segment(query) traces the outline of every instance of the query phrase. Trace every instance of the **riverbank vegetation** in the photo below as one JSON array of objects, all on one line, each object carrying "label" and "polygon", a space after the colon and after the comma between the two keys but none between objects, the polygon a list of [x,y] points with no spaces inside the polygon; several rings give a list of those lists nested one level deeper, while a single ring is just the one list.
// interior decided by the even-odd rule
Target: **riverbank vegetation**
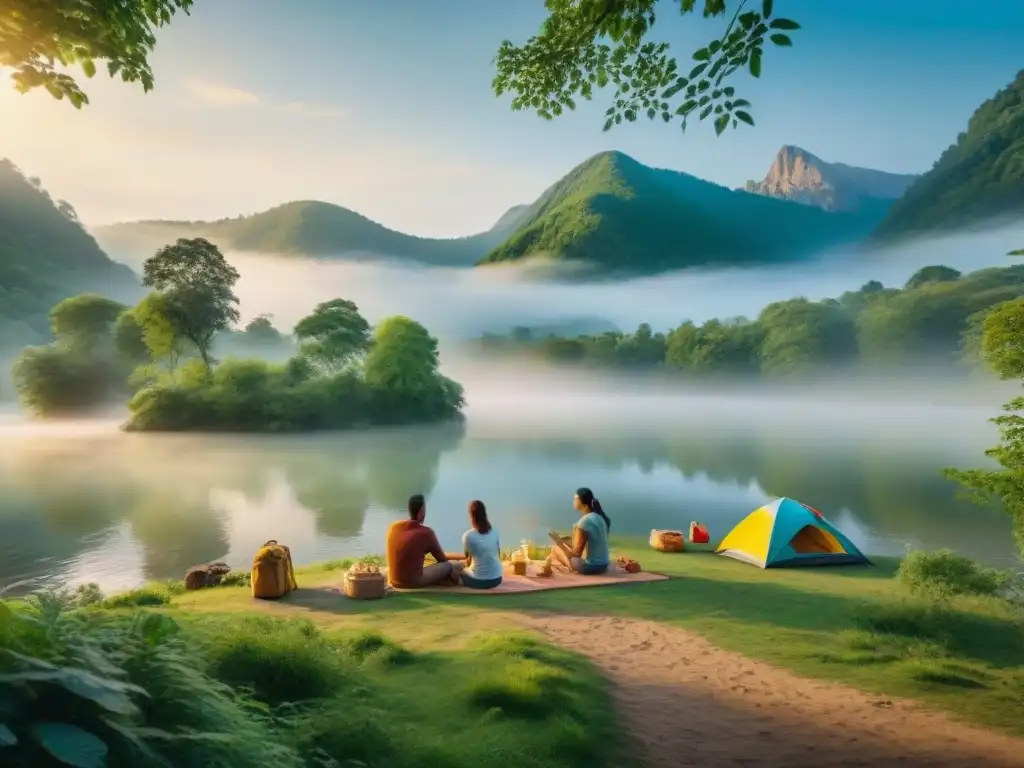
[{"label": "riverbank vegetation", "polygon": [[[608,698],[597,674],[580,658],[518,634],[471,636],[460,649],[407,648],[372,631],[339,630],[289,618],[127,610],[118,607],[76,608],[68,596],[50,593],[19,601],[0,601],[0,643],[5,715],[0,731],[0,754],[9,766],[67,765],[88,768],[107,766],[281,766],[285,768],[339,768],[343,766],[500,765],[514,757],[537,767],[604,765],[604,745],[615,746]],[[445,704],[439,707],[432,693],[440,690]],[[224,588],[238,598],[242,590]]]},{"label": "riverbank vegetation", "polygon": [[[2,603],[3,643],[22,655],[4,660],[13,675],[45,667],[50,676],[30,683],[42,704],[24,698],[10,726],[28,765],[53,730],[41,722],[74,726],[103,740],[111,756],[137,754],[135,765],[147,766],[145,749],[175,765],[255,765],[262,754],[285,766],[335,766],[354,759],[369,765],[421,765],[425,759],[499,766],[516,754],[535,766],[623,765],[613,748],[620,739],[604,680],[582,659],[523,634],[518,615],[534,611],[651,621],[696,632],[720,646],[816,678],[843,683],[882,696],[912,698],[965,719],[1017,734],[1024,734],[1024,654],[1021,607],[1010,599],[1008,576],[947,552],[914,552],[902,562],[880,558],[874,567],[763,570],[703,551],[674,555],[653,552],[638,541],[615,539],[614,551],[640,559],[645,569],[681,578],[627,587],[548,592],[493,598],[438,594],[398,595],[371,602],[350,601],[320,585],[337,585],[343,571],[338,562],[297,569],[300,591],[256,613],[243,577],[232,578],[233,584],[185,593],[178,584],[151,586],[115,597],[46,595]],[[94,716],[103,708],[120,730],[111,731]],[[444,690],[444,708],[422,692]],[[70,701],[82,706],[53,710],[41,705]],[[607,745],[606,755],[594,755],[592,745]],[[96,743],[75,731],[80,744]],[[77,681],[87,671],[90,688]]]},{"label": "riverbank vegetation", "polygon": [[[1024,397],[1015,397],[1003,406],[1004,415],[992,420],[1000,430],[1000,443],[986,452],[986,457],[997,464],[997,469],[950,470],[946,473],[972,491],[977,502],[999,505],[1012,519],[1015,538],[1020,552],[1024,553]],[[1000,304],[975,322],[974,342],[980,357],[1001,379],[1018,381],[1024,384],[1024,354],[1020,342],[1024,334],[1024,297]],[[1024,250],[1011,251],[1010,256],[1024,256]]]},{"label": "riverbank vegetation", "polygon": [[[261,431],[279,432],[438,421],[459,418],[463,402],[461,386],[440,374],[437,342],[421,324],[402,316],[388,318],[372,329],[355,304],[342,298],[322,303],[296,325],[292,341],[279,332],[265,315],[251,321],[242,332],[233,330],[239,319],[234,285],[239,275],[214,245],[203,239],[180,240],[159,250],[145,265],[144,284],[153,291],[133,307],[126,307],[91,293],[60,302],[49,314],[55,342],[25,350],[11,370],[22,402],[40,416],[74,413],[129,394],[130,430]],[[220,362],[214,355],[221,338],[231,351],[271,350],[283,360],[232,357]]]},{"label": "riverbank vegetation", "polygon": [[888,288],[873,280],[834,299],[812,301],[801,297],[769,304],[756,318],[713,319],[701,324],[688,321],[664,334],[643,323],[633,334],[611,332],[573,338],[537,337],[527,328],[516,328],[507,336],[488,335],[477,341],[477,348],[491,354],[523,354],[550,362],[630,371],[657,370],[683,377],[753,377],[780,378],[861,367],[887,368],[938,365],[948,367],[978,358],[980,329],[988,312],[1002,303],[1024,297],[1024,266],[984,269],[965,275],[946,266],[928,266],[915,273],[902,288]]}]

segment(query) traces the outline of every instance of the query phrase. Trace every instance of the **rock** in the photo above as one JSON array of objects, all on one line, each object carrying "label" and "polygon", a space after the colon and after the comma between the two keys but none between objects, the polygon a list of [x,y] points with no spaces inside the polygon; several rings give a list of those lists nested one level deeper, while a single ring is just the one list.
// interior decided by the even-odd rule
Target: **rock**
[{"label": "rock", "polygon": [[902,196],[911,183],[916,180],[917,175],[897,174],[825,161],[798,147],[784,146],[779,151],[765,178],[761,182],[747,181],[745,191],[766,196],[784,199],[833,211],[849,211],[858,210],[871,201],[894,201]]},{"label": "rock", "polygon": [[230,566],[223,562],[213,562],[190,567],[184,578],[185,590],[194,590],[217,585],[230,570]]}]

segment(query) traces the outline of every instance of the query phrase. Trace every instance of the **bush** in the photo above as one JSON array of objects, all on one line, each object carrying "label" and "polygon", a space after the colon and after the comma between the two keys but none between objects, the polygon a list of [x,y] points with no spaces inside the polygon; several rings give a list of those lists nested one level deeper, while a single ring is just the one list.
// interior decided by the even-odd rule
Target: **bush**
[{"label": "bush", "polygon": [[171,765],[193,765],[257,767],[272,761],[286,768],[300,768],[299,754],[281,744],[270,723],[229,688],[207,677],[180,636],[178,625],[166,615],[138,613],[133,619],[114,614],[68,611],[74,604],[68,593],[46,593],[20,601],[0,601],[0,693],[4,701],[4,766],[71,765],[78,766],[129,765],[140,768]]},{"label": "bush", "polygon": [[110,399],[124,384],[124,380],[115,366],[102,359],[97,359],[84,352],[55,344],[27,348],[15,361],[11,370],[14,384],[23,405],[39,416],[58,416],[82,412]]},{"label": "bush", "polygon": [[1010,582],[1011,573],[985,567],[966,557],[957,554],[950,550],[940,550],[935,552],[913,551],[901,563],[897,572],[898,579],[912,594],[935,599],[946,599],[957,596],[974,595],[992,596],[997,594]]},{"label": "bush", "polygon": [[311,623],[248,617],[209,638],[207,648],[211,674],[218,679],[233,686],[251,690],[254,696],[268,703],[300,702],[326,697],[346,687],[351,670],[347,661],[329,641],[328,642]]},{"label": "bush", "polygon": [[127,429],[139,431],[287,432],[348,429],[364,425],[438,421],[458,417],[459,410],[437,398],[405,400],[368,386],[356,372],[348,371],[309,378],[296,377],[294,364],[274,365],[256,360],[228,360],[215,368],[210,381],[178,381],[158,380],[141,389],[129,402],[131,418]]}]

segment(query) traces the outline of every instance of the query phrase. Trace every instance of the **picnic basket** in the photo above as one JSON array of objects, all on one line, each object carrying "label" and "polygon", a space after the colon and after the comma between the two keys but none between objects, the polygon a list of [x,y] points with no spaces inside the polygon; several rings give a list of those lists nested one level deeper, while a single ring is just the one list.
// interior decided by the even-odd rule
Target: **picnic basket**
[{"label": "picnic basket", "polygon": [[656,550],[663,552],[672,553],[684,552],[685,542],[684,534],[680,531],[652,529],[649,541],[650,546]]},{"label": "picnic basket", "polygon": [[384,596],[387,586],[387,579],[380,569],[374,565],[363,563],[356,563],[346,573],[343,583],[344,594],[351,599],[363,600],[378,599]]}]

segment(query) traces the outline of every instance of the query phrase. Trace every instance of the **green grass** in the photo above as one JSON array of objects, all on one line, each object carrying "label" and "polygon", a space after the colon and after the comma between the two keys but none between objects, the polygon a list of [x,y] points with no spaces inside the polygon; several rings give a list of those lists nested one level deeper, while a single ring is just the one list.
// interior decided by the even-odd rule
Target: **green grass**
[{"label": "green grass", "polygon": [[[615,541],[615,553],[636,557],[645,569],[677,577],[665,582],[508,596],[405,594],[376,602],[347,601],[327,592],[301,590],[284,603],[258,606],[260,610],[294,612],[330,628],[374,628],[402,642],[426,648],[465,648],[465,635],[516,628],[519,612],[546,611],[582,615],[606,615],[655,621],[695,631],[720,646],[813,677],[842,682],[876,694],[912,698],[982,724],[1024,735],[1024,617],[1020,608],[992,596],[951,596],[939,601],[913,595],[897,577],[898,561],[882,559],[873,567],[762,570],[700,550],[677,555],[654,552],[636,541]],[[254,604],[242,590],[218,589],[175,598],[175,604],[186,610],[204,612],[252,610]],[[338,573],[315,567],[298,570],[300,587],[337,582]]]},{"label": "green grass", "polygon": [[579,768],[617,764],[620,743],[603,677],[583,658],[516,632],[463,636],[463,648],[409,648],[370,629],[329,629],[291,616],[191,612],[172,609],[140,610],[132,600],[103,601],[77,608],[72,596],[56,594],[0,603],[0,651],[0,671],[5,672],[5,738],[16,734],[15,746],[5,749],[5,765],[51,765],[45,750],[60,746],[43,732],[52,720],[75,734],[75,765],[98,765],[101,753],[111,764],[153,768],[158,765],[251,768],[272,764],[281,768],[415,768],[424,764],[500,766],[512,762],[543,768]]}]

